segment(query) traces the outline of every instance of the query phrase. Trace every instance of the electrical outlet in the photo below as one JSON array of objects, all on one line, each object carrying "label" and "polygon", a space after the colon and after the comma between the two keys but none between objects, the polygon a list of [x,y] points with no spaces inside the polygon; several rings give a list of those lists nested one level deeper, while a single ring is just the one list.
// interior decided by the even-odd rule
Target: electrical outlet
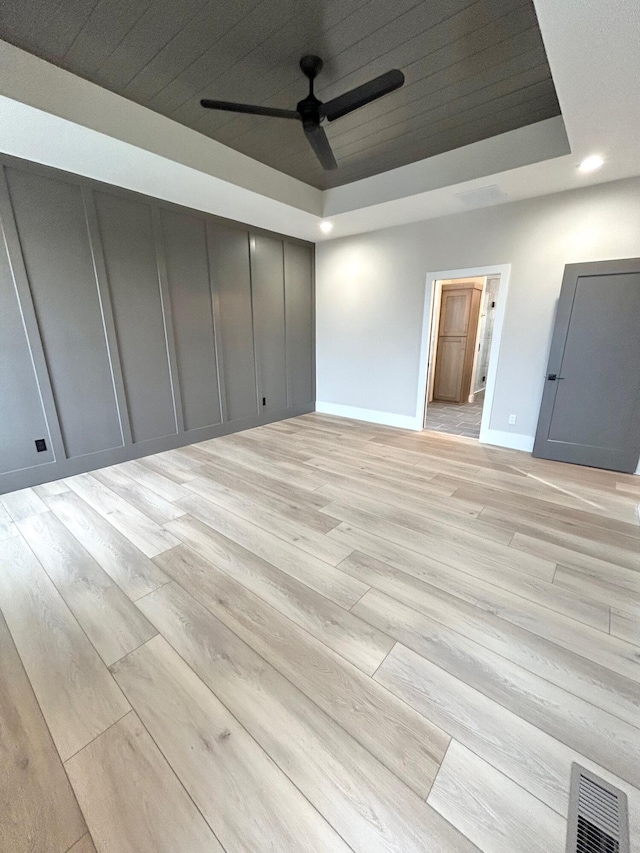
[{"label": "electrical outlet", "polygon": [[516,423],[516,415],[514,414],[510,414],[509,417],[508,421],[509,425],[515,425]]}]

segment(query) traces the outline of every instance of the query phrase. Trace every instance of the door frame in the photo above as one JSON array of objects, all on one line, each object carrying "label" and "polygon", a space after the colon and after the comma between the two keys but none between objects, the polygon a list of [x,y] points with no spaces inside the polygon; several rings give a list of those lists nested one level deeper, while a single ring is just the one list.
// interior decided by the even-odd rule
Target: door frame
[{"label": "door frame", "polygon": [[490,351],[486,385],[479,439],[480,443],[493,443],[489,439],[491,415],[493,407],[495,387],[511,269],[511,264],[472,267],[464,269],[440,270],[428,273],[426,278],[421,343],[416,414],[420,424],[418,428],[423,430],[428,402],[428,391],[429,365],[435,356],[437,341],[432,335],[436,294],[440,289],[436,285],[439,280],[448,279],[485,277],[500,275],[500,281],[492,339]]}]

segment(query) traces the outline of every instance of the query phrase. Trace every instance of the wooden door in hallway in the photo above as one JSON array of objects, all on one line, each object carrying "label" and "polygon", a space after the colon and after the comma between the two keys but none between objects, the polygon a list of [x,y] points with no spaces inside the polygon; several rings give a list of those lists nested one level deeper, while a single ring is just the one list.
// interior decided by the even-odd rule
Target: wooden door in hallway
[{"label": "wooden door in hallway", "polygon": [[435,370],[434,400],[461,403],[469,397],[480,303],[482,291],[481,284],[443,284]]}]

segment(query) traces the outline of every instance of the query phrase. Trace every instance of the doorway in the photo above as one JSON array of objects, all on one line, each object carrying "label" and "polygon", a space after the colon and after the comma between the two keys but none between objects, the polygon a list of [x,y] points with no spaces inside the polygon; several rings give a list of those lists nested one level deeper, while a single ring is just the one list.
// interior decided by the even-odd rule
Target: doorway
[{"label": "doorway", "polygon": [[508,282],[509,266],[486,269],[451,271],[447,273],[432,274],[428,277],[425,309],[430,308],[422,334],[427,336],[423,420],[423,429],[487,441],[499,344]]}]

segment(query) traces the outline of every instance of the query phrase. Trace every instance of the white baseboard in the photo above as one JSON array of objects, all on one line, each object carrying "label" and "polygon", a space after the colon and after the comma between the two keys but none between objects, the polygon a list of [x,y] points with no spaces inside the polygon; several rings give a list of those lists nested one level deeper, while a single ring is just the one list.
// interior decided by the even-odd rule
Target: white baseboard
[{"label": "white baseboard", "polygon": [[[503,431],[488,429],[485,434],[481,434],[480,439],[481,443],[484,443],[507,448],[531,452],[533,448],[534,438],[521,434],[514,434]],[[640,476],[640,459],[635,474]]]},{"label": "white baseboard", "polygon": [[[325,414],[416,431],[422,431],[423,425],[419,418],[325,402],[316,402],[316,411]],[[489,429],[479,435],[481,443],[529,452],[533,450],[534,440],[532,436],[497,430]],[[640,475],[640,459],[636,473]]]},{"label": "white baseboard", "polygon": [[531,452],[533,448],[534,438],[531,436],[490,429],[480,434],[480,442],[507,448]]},{"label": "white baseboard", "polygon": [[422,422],[414,416],[408,416],[337,404],[324,402],[316,402],[316,412],[327,414],[384,425],[417,431],[422,429]]}]

